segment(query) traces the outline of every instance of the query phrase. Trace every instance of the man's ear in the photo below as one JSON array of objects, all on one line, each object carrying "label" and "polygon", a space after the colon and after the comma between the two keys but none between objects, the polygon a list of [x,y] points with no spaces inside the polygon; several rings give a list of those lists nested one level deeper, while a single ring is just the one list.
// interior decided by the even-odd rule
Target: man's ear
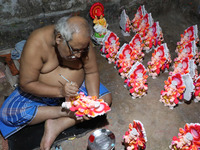
[{"label": "man's ear", "polygon": [[56,36],[56,40],[55,38],[56,42],[56,44],[60,44],[63,40],[62,36],[59,32]]}]

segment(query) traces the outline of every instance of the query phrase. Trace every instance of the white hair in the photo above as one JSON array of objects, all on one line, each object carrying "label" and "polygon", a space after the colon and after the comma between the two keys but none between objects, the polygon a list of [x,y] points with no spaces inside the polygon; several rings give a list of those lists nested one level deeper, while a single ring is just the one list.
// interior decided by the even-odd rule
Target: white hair
[{"label": "white hair", "polygon": [[63,17],[59,19],[55,25],[55,34],[60,33],[63,39],[67,41],[72,40],[72,35],[75,33],[79,33],[83,28],[86,29],[88,34],[85,36],[91,36],[92,32],[92,28],[91,27],[86,20],[86,23],[78,24],[74,24],[76,23],[69,22],[69,19],[72,17]]}]

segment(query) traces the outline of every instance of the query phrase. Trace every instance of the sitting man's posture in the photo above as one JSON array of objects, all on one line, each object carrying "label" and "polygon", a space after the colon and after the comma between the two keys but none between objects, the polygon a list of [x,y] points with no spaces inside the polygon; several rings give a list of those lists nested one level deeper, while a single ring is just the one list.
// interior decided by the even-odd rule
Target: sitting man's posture
[{"label": "sitting man's posture", "polygon": [[[37,124],[45,121],[45,130],[39,147],[43,150],[49,150],[57,136],[64,130],[78,123],[83,121],[83,120],[77,120],[73,112],[61,109],[60,102],[61,98],[69,99],[70,96],[76,96],[80,90],[86,94],[92,96],[100,97],[110,105],[112,100],[111,93],[100,83],[98,70],[94,48],[90,39],[91,35],[91,29],[87,21],[83,18],[78,16],[72,17],[62,17],[55,25],[51,25],[35,30],[30,36],[25,45],[21,57],[20,64],[19,87],[6,99],[0,111],[0,129],[4,137],[7,138],[25,126]],[[90,119],[88,117],[84,116],[84,120]],[[60,75],[64,76],[69,82],[64,79]]]}]

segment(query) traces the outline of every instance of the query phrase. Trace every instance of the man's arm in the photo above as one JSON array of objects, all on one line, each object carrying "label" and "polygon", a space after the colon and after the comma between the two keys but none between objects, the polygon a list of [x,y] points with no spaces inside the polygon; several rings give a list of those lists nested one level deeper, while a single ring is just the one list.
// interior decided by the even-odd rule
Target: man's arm
[{"label": "man's arm", "polygon": [[19,78],[20,88],[24,91],[32,94],[37,96],[48,97],[63,97],[62,92],[62,87],[51,86],[46,84],[39,81],[39,78],[40,72],[43,66],[45,59],[45,58],[41,56],[45,56],[45,51],[42,50],[42,46],[38,44],[38,43],[34,41],[35,39],[31,37],[33,39],[29,39],[26,44],[23,51],[20,61],[20,73]]},{"label": "man's arm", "polygon": [[88,95],[93,96],[97,96],[98,99],[99,95],[99,87],[100,81],[99,76],[98,65],[97,67],[96,57],[93,45],[92,46],[92,42],[90,42],[89,52],[88,53],[88,57],[84,58],[83,60],[84,64],[85,78],[85,83],[88,94]]}]

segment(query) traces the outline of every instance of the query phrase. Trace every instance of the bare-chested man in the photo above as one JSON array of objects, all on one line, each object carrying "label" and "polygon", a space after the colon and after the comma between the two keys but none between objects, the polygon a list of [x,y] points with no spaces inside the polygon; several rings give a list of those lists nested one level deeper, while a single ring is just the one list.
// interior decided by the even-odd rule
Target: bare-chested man
[{"label": "bare-chested man", "polygon": [[[58,107],[58,101],[64,97],[67,99],[71,96],[75,96],[79,90],[80,87],[86,87],[87,96],[88,95],[100,97],[106,101],[110,106],[112,97],[109,91],[100,83],[98,69],[94,49],[90,40],[91,30],[87,21],[81,17],[76,16],[74,17],[64,17],[59,20],[56,25],[51,25],[35,30],[28,39],[24,47],[20,61],[20,85],[6,100],[0,110],[0,129],[4,137],[6,138],[16,132],[27,124],[32,125],[45,121],[45,131],[40,144],[40,148],[43,150],[49,150],[57,136],[64,130],[82,121],[76,120],[69,111],[63,111],[59,105]],[[61,77],[60,74],[70,81],[69,83]],[[84,119],[90,119],[85,116]]]}]

